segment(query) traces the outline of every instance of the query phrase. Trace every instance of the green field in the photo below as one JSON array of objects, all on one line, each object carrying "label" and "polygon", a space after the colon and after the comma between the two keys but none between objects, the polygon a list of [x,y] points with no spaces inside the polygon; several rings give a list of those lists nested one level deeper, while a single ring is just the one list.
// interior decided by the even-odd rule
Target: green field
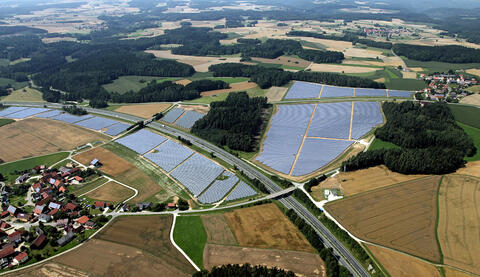
[{"label": "green field", "polygon": [[179,80],[181,78],[167,78],[163,77],[141,76],[122,76],[115,80],[111,83],[103,85],[104,88],[109,92],[115,92],[123,94],[131,90],[136,92],[145,87],[146,87],[149,82],[153,80],[164,81],[168,80],[173,81]]},{"label": "green field", "polygon": [[[185,101],[183,102],[186,103],[210,104],[212,102],[218,101],[222,101],[226,99],[229,93],[224,93],[214,96],[207,96],[196,99]],[[251,97],[256,97],[265,96],[266,92],[265,90],[261,89],[258,87],[250,89],[247,90],[247,94]]]},{"label": "green field", "polygon": [[11,119],[2,119],[4,118],[0,119],[0,127],[11,123],[15,121]]},{"label": "green field", "polygon": [[454,70],[468,69],[475,68],[480,68],[480,64],[478,63],[455,63],[433,62],[435,61],[425,62],[413,60],[410,60],[404,57],[402,57],[406,64],[408,68],[415,67],[419,67],[423,68],[425,73],[442,72],[446,72],[451,69]]},{"label": "green field", "polygon": [[477,151],[475,155],[471,157],[466,157],[465,160],[468,161],[476,161],[480,160],[480,130],[479,128],[475,128],[468,125],[457,122],[458,125],[463,128],[466,133],[472,138]]},{"label": "green field", "polygon": [[385,68],[385,69],[372,72],[362,73],[350,73],[345,75],[353,76],[367,78],[373,80],[384,78],[385,80],[385,84],[388,89],[401,90],[406,90],[410,91],[422,89],[426,87],[425,81],[414,79],[406,79],[402,78],[402,72],[396,69],[392,68]]},{"label": "green field", "polygon": [[63,159],[67,158],[70,152],[59,152],[57,153],[51,154],[43,156],[34,157],[14,162],[3,164],[0,165],[0,174],[4,175],[10,181],[14,181],[10,178],[14,178],[18,177],[15,171],[22,171],[31,169],[38,165],[45,165],[48,167]]},{"label": "green field", "polygon": [[401,90],[406,90],[411,91],[416,90],[420,90],[426,87],[426,85],[424,81],[415,79],[405,79],[397,78],[395,79],[391,79],[385,83],[385,84],[388,89]]},{"label": "green field", "polygon": [[11,79],[4,78],[0,78],[0,86],[7,86],[9,84],[16,90],[27,86],[28,84],[28,82],[16,82],[15,80]]},{"label": "green field", "polygon": [[476,128],[480,128],[480,108],[474,107],[475,106],[455,105],[449,105],[449,107],[456,121]]},{"label": "green field", "polygon": [[203,253],[204,249],[207,239],[207,235],[205,230],[200,216],[181,216],[177,217],[173,235],[175,243],[193,260],[198,267],[203,268]]},{"label": "green field", "polygon": [[370,146],[368,150],[370,151],[372,150],[385,149],[400,148],[400,147],[390,142],[387,142],[377,138],[375,138],[375,139]]}]

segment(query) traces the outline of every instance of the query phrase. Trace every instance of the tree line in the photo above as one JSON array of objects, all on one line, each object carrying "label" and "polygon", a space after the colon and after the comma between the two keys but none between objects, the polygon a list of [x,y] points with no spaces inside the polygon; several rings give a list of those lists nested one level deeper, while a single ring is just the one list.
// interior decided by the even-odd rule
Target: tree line
[{"label": "tree line", "polygon": [[210,271],[204,270],[196,272],[191,276],[196,277],[228,277],[233,276],[266,277],[293,277],[296,275],[291,271],[286,271],[282,269],[275,267],[270,268],[265,266],[253,266],[247,263],[242,265],[235,264],[231,264],[213,267]]},{"label": "tree line", "polygon": [[472,138],[468,136],[462,128],[457,125],[446,103],[429,103],[423,107],[419,104],[408,101],[400,103],[387,102],[382,105],[387,122],[384,126],[375,130],[375,136],[379,139],[393,143],[401,147],[393,149],[381,149],[363,152],[342,163],[346,172],[378,165],[385,164],[390,170],[406,174],[441,174],[454,172],[465,163],[464,156],[473,156],[477,150],[474,145]]},{"label": "tree line", "polygon": [[208,70],[213,72],[215,77],[249,77],[254,82],[264,89],[273,86],[282,86],[293,80],[325,84],[330,85],[350,87],[379,88],[385,88],[385,85],[366,78],[350,76],[335,73],[317,72],[308,72],[304,71],[294,72],[284,71],[283,69],[273,68],[268,68],[256,65],[248,65],[237,63],[224,63],[210,66]]},{"label": "tree line", "polygon": [[393,46],[393,50],[397,55],[406,57],[409,59],[421,61],[432,61],[454,63],[476,63],[480,62],[480,50],[457,45],[435,46],[425,46],[406,44],[396,44]]},{"label": "tree line", "polygon": [[256,97],[250,98],[246,92],[237,92],[235,93],[230,93],[224,101],[212,102],[208,114],[196,122],[192,128],[191,132],[215,144],[222,146],[226,146],[231,149],[250,152],[256,150],[257,141],[256,137],[259,135],[263,120],[262,114],[267,106],[267,99],[264,97]]}]

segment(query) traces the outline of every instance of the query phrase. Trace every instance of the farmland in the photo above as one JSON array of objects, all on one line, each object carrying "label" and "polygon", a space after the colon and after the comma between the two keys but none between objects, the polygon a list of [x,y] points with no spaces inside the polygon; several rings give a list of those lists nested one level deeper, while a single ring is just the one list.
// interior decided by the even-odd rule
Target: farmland
[{"label": "farmland", "polygon": [[15,122],[15,121],[11,119],[1,118],[0,119],[0,127],[1,127],[8,124]]},{"label": "farmland", "polygon": [[463,128],[463,129],[473,140],[473,142],[476,148],[477,148],[477,152],[471,157],[465,157],[466,162],[467,161],[475,161],[480,160],[480,130],[479,128],[475,128],[468,125],[457,122],[458,125]]},{"label": "farmland", "polygon": [[108,91],[111,92],[116,92],[120,94],[123,94],[129,91],[133,91],[136,92],[143,88],[147,86],[150,81],[155,80],[158,82],[165,81],[174,81],[180,78],[167,78],[147,76],[122,76],[110,83],[102,86]]},{"label": "farmland", "polygon": [[24,88],[15,90],[9,95],[2,99],[3,101],[22,102],[45,102],[42,98],[42,93],[39,91],[35,89],[27,87]]},{"label": "farmland", "polygon": [[477,119],[480,118],[480,109],[476,107],[471,106],[457,105],[449,105],[449,107],[456,121],[469,125],[476,128],[480,128],[480,121]]},{"label": "farmland", "polygon": [[176,219],[175,229],[173,236],[176,244],[185,251],[190,258],[195,262],[195,264],[201,268],[203,267],[203,253],[206,241],[207,241],[207,235],[203,226],[201,216],[181,216]]},{"label": "farmland", "polygon": [[61,160],[65,159],[70,154],[67,152],[60,152],[58,153],[50,154],[43,156],[34,157],[4,164],[0,164],[0,174],[2,174],[6,177],[10,177],[9,180],[13,182],[15,178],[19,176],[13,172],[18,171],[22,171],[30,169],[38,165],[43,165],[50,166]]},{"label": "farmland", "polygon": [[244,81],[246,82],[239,82],[231,84],[230,85],[231,88],[227,89],[223,89],[210,91],[206,91],[201,93],[201,96],[212,96],[227,93],[238,91],[243,91],[257,87],[257,84],[252,82]]},{"label": "farmland", "polygon": [[460,100],[460,103],[464,104],[468,104],[473,105],[480,106],[480,94],[478,93],[470,95],[469,95],[465,97]]},{"label": "farmland", "polygon": [[207,243],[215,244],[228,245],[237,245],[236,239],[225,218],[224,214],[218,213],[220,214],[210,214],[202,215],[201,218],[204,227],[206,231],[207,237]]},{"label": "farmland", "polygon": [[457,267],[475,274],[480,274],[480,242],[478,239],[478,230],[480,227],[480,219],[477,217],[480,212],[480,208],[477,203],[480,201],[480,179],[474,177],[457,175],[444,176],[444,178],[440,188],[438,201],[439,207],[438,237],[443,254],[443,260],[445,264]]},{"label": "farmland", "polygon": [[168,103],[155,103],[153,104],[149,104],[129,105],[121,106],[115,109],[115,111],[132,115],[144,118],[151,118],[154,114],[165,111],[167,109],[172,105]]},{"label": "farmland", "polygon": [[[65,150],[70,150],[78,146],[91,142],[106,139],[103,135],[89,131],[79,127],[56,121],[31,118],[13,123],[0,128],[0,139],[2,143],[0,146],[0,158],[7,162],[24,158],[32,157]],[[12,145],[16,145],[16,147],[9,147]],[[50,134],[58,134],[53,136]]]},{"label": "farmland", "polygon": [[357,237],[369,242],[375,243],[396,249],[431,261],[440,262],[441,258],[439,247],[436,240],[437,194],[441,176],[432,176],[382,188],[368,193],[364,193],[326,204],[325,208],[339,223]]},{"label": "farmland", "polygon": [[471,162],[468,162],[464,167],[457,170],[456,174],[460,174],[467,175],[475,176],[480,178],[480,161],[475,161]]},{"label": "farmland", "polygon": [[111,181],[103,185],[99,188],[85,195],[87,197],[92,199],[105,201],[111,203],[118,203],[134,195],[134,191],[121,185],[116,182]]}]

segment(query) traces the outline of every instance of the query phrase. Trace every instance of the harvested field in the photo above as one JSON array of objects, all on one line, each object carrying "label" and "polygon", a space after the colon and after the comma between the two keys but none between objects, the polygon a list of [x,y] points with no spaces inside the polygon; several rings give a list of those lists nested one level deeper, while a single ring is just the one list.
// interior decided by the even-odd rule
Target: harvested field
[{"label": "harvested field", "polygon": [[271,87],[266,93],[266,97],[268,98],[268,102],[281,101],[283,97],[286,93],[288,90],[288,88],[284,87]]},{"label": "harvested field", "polygon": [[379,69],[377,68],[368,67],[354,66],[341,65],[327,64],[322,64],[312,63],[312,65],[308,68],[314,71],[324,72],[351,73],[364,73],[373,72]]},{"label": "harvested field", "polygon": [[85,195],[86,196],[92,199],[105,201],[110,202],[118,203],[134,195],[134,191],[115,182],[112,181],[105,184],[99,188]]},{"label": "harvested field", "polygon": [[179,84],[180,84],[184,86],[185,86],[191,83],[192,81],[188,79],[181,79],[183,80],[179,80],[174,83]]},{"label": "harvested field", "polygon": [[443,267],[445,274],[446,277],[472,277],[473,275],[468,274],[448,267]]},{"label": "harvested field", "polygon": [[245,81],[247,82],[242,82],[230,84],[231,89],[223,89],[210,91],[206,91],[201,93],[201,96],[210,96],[215,95],[232,92],[237,91],[243,91],[257,87],[257,84],[253,82],[251,82]]},{"label": "harvested field", "polygon": [[[347,48],[351,48],[352,47],[352,43],[351,42],[341,41],[337,41],[324,39],[320,39],[308,37],[301,37],[301,40],[320,44],[325,46],[327,50],[332,51],[338,51],[342,52],[346,50]],[[285,36],[284,38],[289,39],[293,38]]]},{"label": "harvested field", "polygon": [[87,277],[90,275],[83,271],[74,268],[59,264],[51,262],[43,264],[29,268],[24,269],[20,271],[14,273],[6,274],[6,276],[27,277],[35,276],[38,277]]},{"label": "harvested field", "polygon": [[225,217],[235,235],[240,246],[263,248],[271,248],[275,249],[314,252],[314,250],[305,238],[299,231],[283,214],[275,204],[268,204],[266,205],[256,206],[225,213]]},{"label": "harvested field", "polygon": [[262,63],[273,64],[279,64],[289,66],[305,68],[309,66],[312,62],[303,59],[291,57],[283,56],[279,57],[275,59],[259,58],[255,57],[251,59]]},{"label": "harvested field", "polygon": [[209,214],[203,215],[201,217],[203,225],[207,234],[207,243],[219,244],[226,245],[237,245],[237,241],[230,228],[223,214]]},{"label": "harvested field", "polygon": [[439,194],[439,213],[438,236],[443,254],[445,264],[457,267],[476,274],[480,274],[480,241],[479,237],[480,221],[480,207],[478,204],[480,201],[480,179],[471,176],[453,175],[449,175],[444,177]]},{"label": "harvested field", "polygon": [[344,54],[346,57],[350,57],[369,58],[375,58],[379,57],[379,58],[383,56],[381,52],[379,51],[370,50],[352,47],[350,48],[345,49]]},{"label": "harvested field", "polygon": [[368,244],[367,247],[392,277],[401,277],[422,276],[441,277],[440,273],[435,266],[427,263],[419,259],[391,250],[381,247]]},{"label": "harvested field", "polygon": [[167,109],[172,105],[168,103],[155,103],[153,104],[148,104],[128,105],[122,106],[116,109],[115,110],[115,111],[124,113],[144,118],[151,118],[154,114],[165,111]]},{"label": "harvested field", "polygon": [[207,114],[210,109],[210,107],[209,106],[199,105],[185,105],[179,104],[178,107],[183,109],[186,111],[196,111],[200,113]]},{"label": "harvested field", "polygon": [[436,238],[437,200],[437,190],[442,176],[432,176],[414,180],[350,197],[326,204],[325,208],[339,223],[355,236],[363,240],[388,247],[433,261],[440,262],[441,258]]},{"label": "harvested field", "polygon": [[23,102],[45,102],[42,98],[42,93],[38,90],[27,87],[20,89],[14,91],[9,95],[4,98],[3,97],[3,101],[7,101],[18,102],[16,101]]},{"label": "harvested field", "polygon": [[479,177],[480,179],[480,161],[475,161],[473,162],[468,162],[465,166],[465,167],[458,169],[456,173],[459,174],[469,175]]},{"label": "harvested field", "polygon": [[419,178],[425,177],[425,175],[406,175],[390,171],[386,166],[383,165],[350,172],[342,172],[334,177],[329,178],[319,185],[312,188],[312,195],[321,199],[323,193],[322,190],[326,188],[341,188],[345,196],[349,196],[368,191],[387,186]]},{"label": "harvested field", "polygon": [[[190,264],[176,248],[171,243],[169,237],[173,216],[131,216],[129,217],[120,217],[103,229],[96,238],[101,240],[136,248],[136,251],[140,250],[144,253],[148,253],[158,258],[160,265],[168,265],[171,271],[179,272],[183,276],[186,274],[191,274],[195,271]],[[159,271],[148,269],[157,275]],[[130,269],[123,272],[132,272]],[[174,273],[172,276],[176,276]]]},{"label": "harvested field", "polygon": [[464,104],[468,104],[480,106],[480,94],[473,94],[468,96],[467,96],[461,99],[460,102],[460,103]]},{"label": "harvested field", "polygon": [[475,75],[480,76],[480,69],[467,69],[466,71],[467,73]]},{"label": "harvested field", "polygon": [[0,159],[6,162],[67,150],[71,150],[77,147],[90,142],[106,139],[106,136],[84,129],[80,127],[62,122],[45,119],[31,118],[6,125],[0,128]]},{"label": "harvested field", "polygon": [[408,72],[402,71],[403,78],[406,79],[416,79],[417,75],[417,73],[415,72]]},{"label": "harvested field", "polygon": [[425,70],[423,68],[419,67],[410,67],[409,69],[415,72],[422,72]]},{"label": "harvested field", "polygon": [[163,190],[160,185],[155,182],[145,173],[126,160],[112,152],[102,147],[98,147],[77,155],[72,158],[83,164],[88,164],[97,157],[102,165],[99,170],[106,174],[111,176],[121,182],[137,189],[139,192],[137,196],[130,201],[133,202],[137,202],[142,201]]},{"label": "harvested field", "polygon": [[205,247],[203,260],[205,269],[210,269],[215,266],[226,264],[241,264],[248,263],[254,265],[260,265],[270,267],[276,267],[295,272],[297,276],[326,276],[325,266],[318,254],[293,251],[249,248],[234,246],[227,246],[208,244]]}]

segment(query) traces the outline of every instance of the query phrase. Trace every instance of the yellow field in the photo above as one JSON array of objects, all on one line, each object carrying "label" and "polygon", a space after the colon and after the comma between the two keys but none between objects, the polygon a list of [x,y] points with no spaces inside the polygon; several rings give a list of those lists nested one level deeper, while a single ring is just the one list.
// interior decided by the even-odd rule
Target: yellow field
[{"label": "yellow field", "polygon": [[480,240],[478,230],[480,230],[480,205],[480,179],[470,176],[454,175],[450,175],[444,177],[440,190],[439,196],[439,213],[438,236],[444,257],[444,264],[451,265],[463,269],[476,274],[480,274]]},{"label": "yellow field", "polygon": [[267,90],[266,95],[268,102],[279,101],[281,101],[283,97],[286,93],[288,90],[288,88],[280,87],[272,87]]},{"label": "yellow field", "polygon": [[103,185],[99,188],[85,195],[89,198],[109,202],[113,202],[117,203],[122,201],[134,195],[134,191],[115,182],[111,181]]},{"label": "yellow field", "polygon": [[467,96],[460,100],[460,103],[467,104],[475,105],[480,106],[480,94],[474,94]]},{"label": "yellow field", "polygon": [[321,64],[313,63],[307,68],[313,70],[311,71],[326,72],[336,72],[341,73],[339,72],[348,73],[364,73],[373,72],[379,69],[377,68],[366,67],[354,66],[343,65],[325,64]]},{"label": "yellow field", "polygon": [[417,75],[417,73],[415,72],[407,72],[403,71],[402,74],[404,79],[416,79]]},{"label": "yellow field", "polygon": [[448,267],[444,267],[445,275],[447,277],[472,277],[474,276],[469,274],[453,269]]},{"label": "yellow field", "polygon": [[128,105],[122,106],[116,109],[115,110],[115,111],[124,113],[144,118],[150,118],[155,114],[161,112],[162,112],[167,109],[172,105],[168,103],[155,103],[153,104],[148,104]]},{"label": "yellow field", "polygon": [[475,75],[480,76],[480,69],[467,69],[466,71],[467,73]]},{"label": "yellow field", "polygon": [[10,101],[14,102],[18,101],[23,102],[45,102],[42,98],[42,93],[39,91],[28,87],[24,87],[26,88],[16,90],[14,91],[9,95],[4,98],[3,101]]},{"label": "yellow field", "polygon": [[458,169],[456,173],[459,174],[475,176],[480,178],[480,161],[475,161],[473,162],[468,162],[465,167]]}]

